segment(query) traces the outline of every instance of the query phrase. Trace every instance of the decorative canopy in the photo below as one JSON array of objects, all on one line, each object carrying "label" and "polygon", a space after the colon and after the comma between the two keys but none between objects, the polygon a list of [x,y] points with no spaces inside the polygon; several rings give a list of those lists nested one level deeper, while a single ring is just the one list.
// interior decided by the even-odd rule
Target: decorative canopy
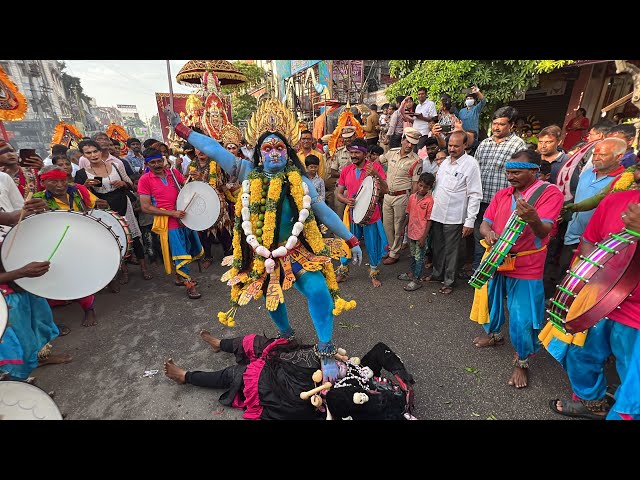
[{"label": "decorative canopy", "polygon": [[247,81],[246,76],[239,71],[227,60],[190,60],[181,68],[176,77],[178,83],[189,86],[198,85],[202,84],[202,78],[205,72],[209,71],[215,73],[219,80],[220,85],[227,85],[243,83]]},{"label": "decorative canopy", "polygon": [[27,110],[27,103],[23,94],[18,90],[16,86],[3,69],[0,66],[0,121],[4,120],[13,121],[20,120],[24,117]]},{"label": "decorative canopy", "polygon": [[51,141],[51,147],[55,144],[61,144],[66,146],[69,148],[78,148],[78,144],[81,140],[83,136],[75,126],[61,121],[55,126]]}]

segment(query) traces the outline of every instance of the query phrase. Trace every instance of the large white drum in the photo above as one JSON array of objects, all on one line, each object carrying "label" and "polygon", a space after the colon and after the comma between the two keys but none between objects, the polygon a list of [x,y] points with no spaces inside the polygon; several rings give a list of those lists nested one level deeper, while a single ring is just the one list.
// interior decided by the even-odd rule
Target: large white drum
[{"label": "large white drum", "polygon": [[118,239],[120,246],[121,254],[123,258],[127,256],[132,249],[133,241],[132,235],[130,231],[129,226],[125,218],[119,215],[116,211],[94,209],[88,212],[92,216],[101,220],[113,231]]},{"label": "large white drum", "polygon": [[0,294],[0,342],[2,341],[2,337],[6,328],[8,320],[8,307],[4,295]]},{"label": "large white drum", "polygon": [[185,217],[180,221],[188,228],[195,231],[201,231],[209,229],[218,222],[222,215],[222,208],[226,208],[226,200],[223,194],[214,189],[207,183],[200,181],[192,181],[184,186],[177,197],[176,206],[176,210],[181,210],[186,212]]},{"label": "large white drum", "polygon": [[373,177],[367,176],[363,181],[355,197],[355,205],[352,211],[352,216],[354,223],[365,225],[367,225],[375,212],[379,199],[379,188]]},{"label": "large white drum", "polygon": [[0,420],[63,420],[62,415],[56,404],[48,394],[36,386],[24,382],[8,381],[0,381]]},{"label": "large white drum", "polygon": [[103,288],[116,276],[121,260],[121,249],[116,235],[100,220],[85,213],[61,210],[54,210],[27,216],[22,220],[16,240],[8,257],[7,251],[13,237],[16,233],[16,226],[10,230],[0,248],[0,256],[6,271],[18,269],[31,262],[47,261],[54,251],[49,271],[41,277],[19,279],[14,282],[27,291],[41,297],[59,300],[70,300],[82,298],[97,292]]}]

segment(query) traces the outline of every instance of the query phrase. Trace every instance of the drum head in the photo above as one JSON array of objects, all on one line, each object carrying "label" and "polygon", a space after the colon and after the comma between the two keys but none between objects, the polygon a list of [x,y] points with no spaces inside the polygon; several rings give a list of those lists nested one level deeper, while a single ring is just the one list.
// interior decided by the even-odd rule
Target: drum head
[{"label": "drum head", "polygon": [[609,314],[629,295],[638,284],[639,278],[637,273],[640,268],[640,249],[637,248],[637,244],[632,244],[609,259],[604,267],[597,270],[591,277],[586,285],[581,289],[571,305],[567,314],[565,327],[568,332],[573,333],[581,332],[592,326]]},{"label": "drum head", "polygon": [[63,420],[62,415],[56,404],[47,393],[35,386],[24,382],[8,381],[2,381],[0,384],[0,420]]},{"label": "drum head", "polygon": [[373,177],[367,176],[362,183],[359,191],[355,199],[355,205],[352,211],[352,215],[354,223],[361,223],[365,217],[369,209],[372,196],[373,196],[374,186],[374,182]]},{"label": "drum head", "polygon": [[[97,219],[83,213],[60,210],[55,210],[28,216],[23,219],[9,257],[6,254],[12,238],[16,233],[16,226],[10,230],[0,248],[0,255],[4,266],[7,271],[15,270],[29,263],[46,261],[59,243],[58,247],[52,258],[49,271],[41,277],[19,279],[14,282],[29,292],[47,299],[64,300],[80,299],[101,290],[116,276],[121,260],[120,247],[115,235]],[[60,241],[67,225],[67,235]]]},{"label": "drum head", "polygon": [[0,342],[1,340],[7,325],[8,319],[8,307],[5,300],[4,295],[0,294]]},{"label": "drum head", "polygon": [[128,249],[128,242],[127,233],[117,217],[112,214],[116,212],[96,209],[90,211],[90,215],[103,221],[109,227],[111,227],[119,242],[122,257],[126,256]]},{"label": "drum head", "polygon": [[176,206],[177,210],[186,210],[186,216],[180,221],[188,228],[195,231],[201,231],[206,230],[213,226],[219,219],[221,211],[221,207],[220,198],[217,193],[209,184],[199,181],[194,181],[189,183],[182,189],[177,198]]}]

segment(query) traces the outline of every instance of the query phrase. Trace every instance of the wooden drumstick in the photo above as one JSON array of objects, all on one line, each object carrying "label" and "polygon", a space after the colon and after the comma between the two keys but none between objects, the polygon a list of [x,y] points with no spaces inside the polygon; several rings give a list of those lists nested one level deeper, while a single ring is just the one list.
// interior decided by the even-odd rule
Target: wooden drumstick
[{"label": "wooden drumstick", "polygon": [[[17,237],[20,225],[26,211],[23,206],[23,208],[20,213],[19,219],[16,225],[16,228],[10,244],[7,251],[7,256],[9,255],[11,251],[16,238]],[[34,193],[30,191],[27,196],[25,200],[25,203],[31,200]]]},{"label": "wooden drumstick", "polygon": [[184,209],[185,213],[189,207],[197,195],[198,197],[198,192],[194,193],[185,207]]},{"label": "wooden drumstick", "polygon": [[299,397],[303,400],[307,400],[308,399],[312,396],[325,390],[327,390],[332,387],[332,383],[330,382],[325,382],[324,384],[311,390],[305,392],[301,392]]}]

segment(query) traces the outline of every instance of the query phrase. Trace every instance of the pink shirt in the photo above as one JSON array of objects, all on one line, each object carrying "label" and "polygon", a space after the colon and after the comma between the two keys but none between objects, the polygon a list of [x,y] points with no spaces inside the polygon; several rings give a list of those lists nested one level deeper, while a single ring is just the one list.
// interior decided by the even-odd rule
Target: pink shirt
[{"label": "pink shirt", "polygon": [[[611,233],[617,233],[625,227],[621,216],[630,203],[640,203],[640,190],[630,190],[607,195],[599,204],[589,222],[583,234],[583,239],[593,244],[608,238]],[[627,298],[621,303],[619,307],[609,314],[609,318],[620,323],[640,330],[640,283]]]},{"label": "pink shirt", "polygon": [[[370,162],[366,161],[362,170],[356,168],[356,166],[352,163],[344,167],[341,171],[337,184],[345,187],[347,191],[345,197],[350,198],[355,197],[365,177],[365,170]],[[379,203],[377,204],[374,212],[368,224],[373,224],[381,218]],[[386,181],[386,175],[382,167],[377,162],[373,163],[374,167],[378,172],[381,178]],[[352,211],[350,208],[349,212],[351,222],[353,222]]]},{"label": "pink shirt", "polygon": [[[509,187],[498,191],[490,203],[484,215],[483,219],[492,225],[492,229],[500,236],[511,214],[515,208],[514,187]],[[546,249],[539,252],[517,258],[514,271],[499,272],[507,277],[531,280],[542,280],[547,251]],[[564,201],[563,193],[554,185],[549,185],[535,202],[534,206],[542,222],[555,224]],[[514,253],[538,249],[549,243],[550,235],[543,239],[537,238],[530,227],[527,224],[509,253]],[[538,180],[522,192],[525,199],[529,198],[538,187],[544,183]]]},{"label": "pink shirt", "polygon": [[418,200],[417,193],[413,193],[409,198],[405,213],[409,213],[408,234],[409,238],[413,240],[420,240],[424,234],[427,224],[430,219],[434,201],[432,196],[429,194],[425,195],[421,200]]},{"label": "pink shirt", "polygon": [[[141,195],[147,195],[151,197],[152,204],[158,208],[169,210],[176,210],[176,200],[179,193],[179,189],[170,173],[169,169],[164,169],[166,176],[164,180],[152,172],[145,173],[140,178],[138,184],[138,193]],[[181,226],[177,218],[169,217],[168,226],[169,230],[180,228]],[[173,169],[176,178],[181,185],[184,184],[185,179],[179,171]]]}]

